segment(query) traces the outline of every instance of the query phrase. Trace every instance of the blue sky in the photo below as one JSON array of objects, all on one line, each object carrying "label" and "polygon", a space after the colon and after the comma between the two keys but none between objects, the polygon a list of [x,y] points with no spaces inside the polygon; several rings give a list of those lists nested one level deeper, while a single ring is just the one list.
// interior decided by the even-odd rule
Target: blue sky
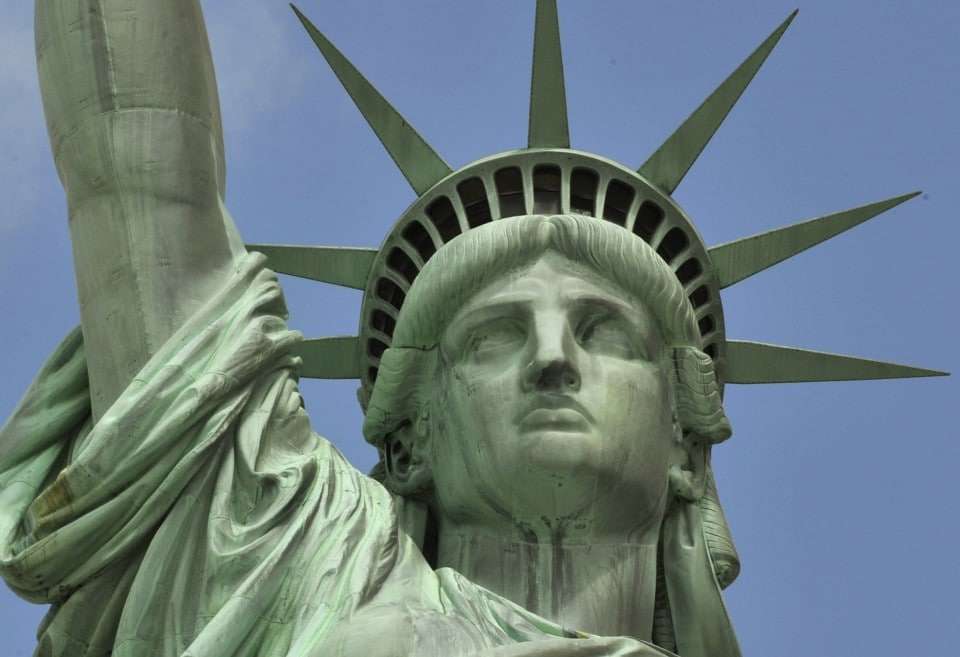
[{"label": "blue sky", "polygon": [[[960,321],[955,301],[960,97],[960,5],[943,1],[810,0],[736,109],[675,194],[709,245],[920,188],[926,194],[853,231],[726,291],[724,298],[728,335],[960,371],[954,333]],[[714,452],[720,492],[744,563],[742,575],[726,595],[746,656],[954,654],[959,643],[956,475],[959,453],[956,413],[960,384],[951,379],[730,387],[725,398],[735,437]],[[280,0],[206,0],[205,5],[223,101],[229,165],[228,204],[248,241],[375,246],[414,196],[285,6]],[[453,166],[525,144],[533,14],[533,1],[450,2],[437,0],[328,2],[302,0],[302,9],[337,43]],[[794,8],[789,4],[743,0],[656,3],[621,0],[560,2],[572,144],[635,167]],[[9,414],[46,354],[78,320],[63,196],[49,157],[34,71],[30,2],[0,9],[0,194],[0,307],[8,309],[0,330],[5,372],[0,381],[0,415]],[[315,430],[331,438],[363,470],[372,463],[373,451],[362,442],[352,383],[303,383]],[[309,335],[355,333],[360,293],[286,280],[292,324]],[[25,604],[0,585],[0,654],[30,655],[41,609]]]}]

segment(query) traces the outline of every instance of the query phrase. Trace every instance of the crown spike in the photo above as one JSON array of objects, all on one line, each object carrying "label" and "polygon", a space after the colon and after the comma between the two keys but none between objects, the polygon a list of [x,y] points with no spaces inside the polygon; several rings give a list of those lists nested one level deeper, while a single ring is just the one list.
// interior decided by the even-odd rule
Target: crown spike
[{"label": "crown spike", "polygon": [[638,170],[640,174],[668,194],[672,194],[720,126],[797,14],[796,9],[676,130]]},{"label": "crown spike", "polygon": [[436,183],[451,173],[451,169],[435,151],[376,89],[324,35],[295,6],[290,5],[314,42],[354,102],[417,194],[422,195]]},{"label": "crown spike", "polygon": [[337,336],[312,339],[303,341],[292,350],[294,355],[300,357],[303,362],[300,371],[300,377],[319,379],[360,379],[361,363],[359,347],[359,338],[355,336]]},{"label": "crown spike", "polygon": [[919,191],[805,221],[710,248],[709,255],[719,279],[721,288],[728,287],[818,244],[834,237],[920,194]]},{"label": "crown spike", "polygon": [[376,249],[316,246],[299,246],[268,244],[247,244],[247,250],[263,253],[268,259],[268,266],[276,272],[361,290],[365,289],[369,272],[377,253]]},{"label": "crown spike", "polygon": [[528,148],[570,148],[570,142],[568,130],[567,109],[558,14],[556,0],[537,0],[536,12],[533,61],[530,102],[528,140]]},{"label": "crown spike", "polygon": [[943,372],[879,361],[763,343],[743,341],[727,341],[727,352],[724,379],[727,383],[747,384],[866,380],[942,376],[949,375]]}]

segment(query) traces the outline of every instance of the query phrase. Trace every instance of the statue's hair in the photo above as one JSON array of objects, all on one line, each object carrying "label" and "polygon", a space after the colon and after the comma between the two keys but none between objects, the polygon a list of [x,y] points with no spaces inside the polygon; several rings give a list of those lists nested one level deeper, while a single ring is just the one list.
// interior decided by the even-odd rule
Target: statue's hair
[{"label": "statue's hair", "polygon": [[394,334],[393,346],[432,347],[455,313],[478,291],[504,274],[531,265],[548,252],[556,253],[612,282],[650,308],[666,341],[672,343],[700,347],[700,339],[692,309],[679,282],[666,262],[640,238],[616,225],[579,215],[540,216],[533,215],[513,218],[491,223],[465,233],[442,248],[424,267],[408,296]]},{"label": "statue's hair", "polygon": [[[459,309],[475,294],[508,273],[528,267],[550,252],[570,260],[574,267],[598,274],[649,310],[662,337],[665,350],[664,363],[672,368],[671,380],[676,420],[685,438],[708,455],[711,445],[726,439],[730,434],[711,357],[703,352],[696,318],[682,286],[670,267],[644,240],[616,225],[590,217],[574,215],[543,216],[531,215],[496,221],[468,231],[445,245],[429,260],[413,284],[398,319],[391,346],[382,354],[377,379],[365,409],[364,436],[381,451],[381,463],[375,470],[382,474],[384,439],[400,427],[415,420],[429,406],[439,363],[439,342],[444,331]],[[712,480],[708,471],[695,494],[711,523],[711,553],[718,566],[723,565],[724,574],[735,573],[739,566],[733,549]]]}]

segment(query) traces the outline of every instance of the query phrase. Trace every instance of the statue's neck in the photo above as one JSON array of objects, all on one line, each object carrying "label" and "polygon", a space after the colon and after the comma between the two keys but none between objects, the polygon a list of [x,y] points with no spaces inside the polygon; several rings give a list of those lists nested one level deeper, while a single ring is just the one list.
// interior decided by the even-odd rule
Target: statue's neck
[{"label": "statue's neck", "polygon": [[651,639],[656,583],[657,536],[647,536],[640,542],[571,542],[560,539],[547,540],[495,534],[440,526],[438,538],[437,566],[455,569],[476,583],[499,594],[533,612],[562,625],[565,629],[609,636],[629,636],[644,640]]}]

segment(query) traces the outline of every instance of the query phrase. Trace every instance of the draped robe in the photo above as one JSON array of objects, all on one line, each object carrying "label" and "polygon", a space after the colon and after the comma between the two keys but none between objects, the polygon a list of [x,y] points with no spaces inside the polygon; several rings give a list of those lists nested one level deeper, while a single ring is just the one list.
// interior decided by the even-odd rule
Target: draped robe
[{"label": "draped robe", "polygon": [[491,657],[636,656],[670,654],[647,643],[623,637],[594,637],[566,629],[533,614],[445,568],[433,570],[398,522],[398,502],[377,482],[357,472],[329,442],[312,431],[297,388],[297,359],[289,353],[301,335],[288,329],[280,286],[257,253],[244,259],[239,272],[162,346],[99,421],[92,425],[82,337],[77,329],[56,349],[0,433],[0,573],[21,597],[53,605],[39,632],[37,655],[72,657],[311,657],[315,656],[382,657],[481,655]]}]

